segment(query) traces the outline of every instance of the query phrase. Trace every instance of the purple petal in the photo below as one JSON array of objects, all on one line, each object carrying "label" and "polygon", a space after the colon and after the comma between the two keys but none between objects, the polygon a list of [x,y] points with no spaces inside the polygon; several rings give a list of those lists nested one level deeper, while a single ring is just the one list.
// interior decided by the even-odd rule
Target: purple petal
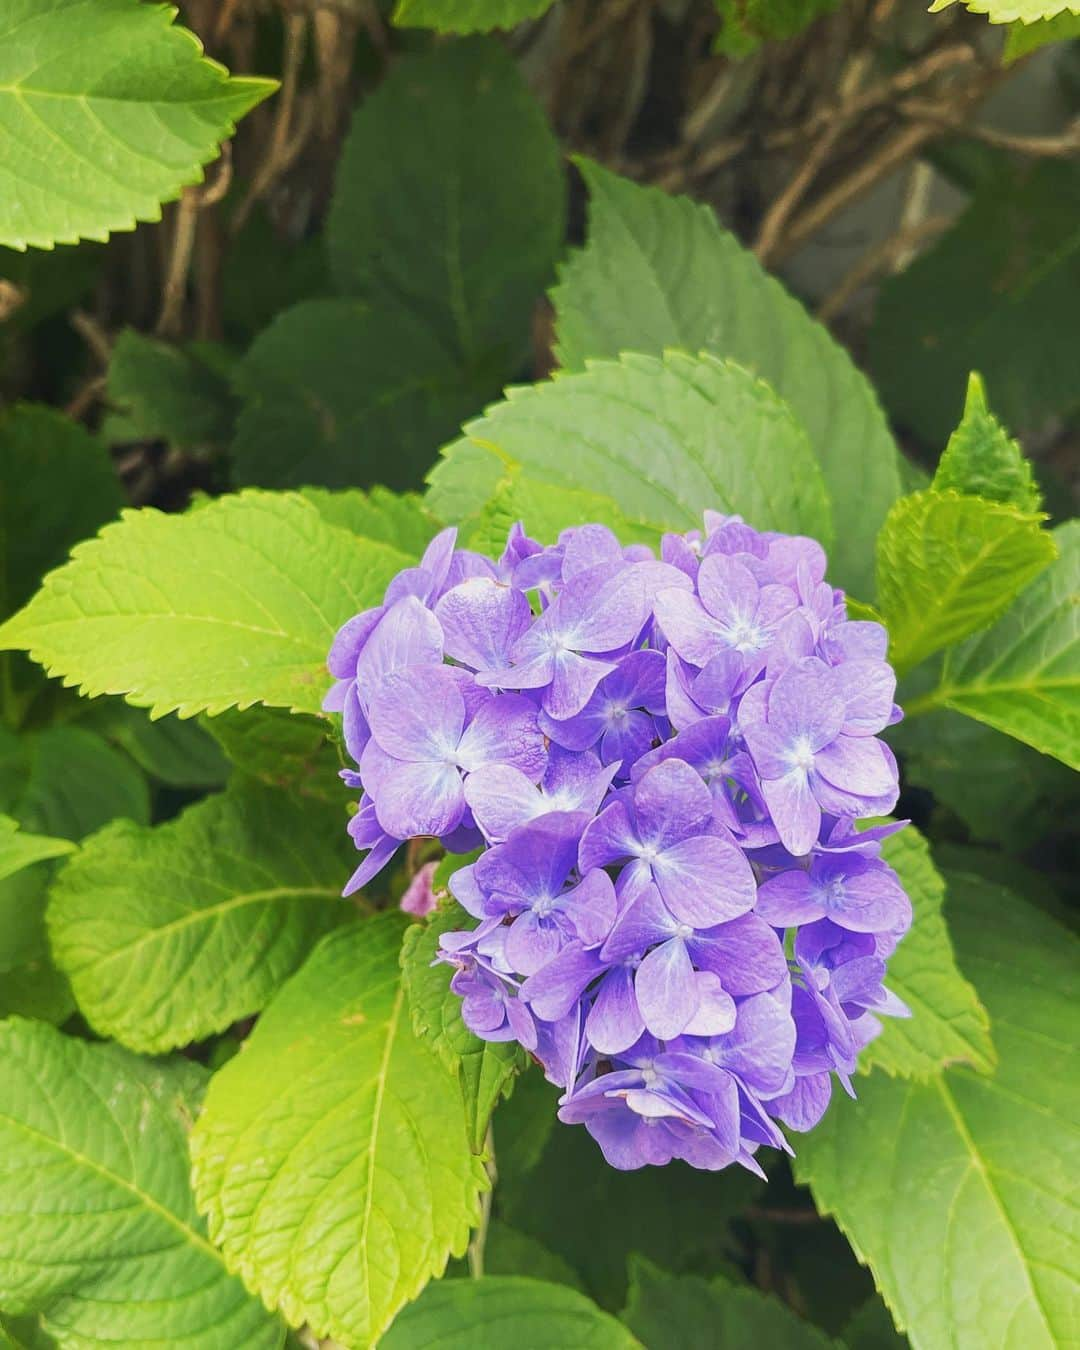
[{"label": "purple petal", "polygon": [[327,661],[328,670],[335,678],[346,680],[355,678],[357,661],[361,650],[384,615],[385,608],[380,606],[365,611],[348,620],[338,631],[331,646]]},{"label": "purple petal", "polygon": [[670,1039],[682,1033],[698,1010],[698,993],[693,977],[693,970],[685,944],[680,938],[673,938],[652,950],[644,959],[636,972],[635,987],[637,1001],[646,1029],[662,1040]]},{"label": "purple petal", "polygon": [[835,668],[835,677],[839,693],[845,704],[845,715],[842,730],[847,736],[872,736],[884,729],[891,717],[896,686],[895,673],[886,662],[873,660],[851,660]]},{"label": "purple petal", "polygon": [[399,902],[399,908],[404,912],[418,918],[424,918],[436,908],[437,903],[432,886],[433,877],[438,864],[433,861],[420,866],[410,881]]},{"label": "purple petal", "polygon": [[831,1097],[831,1075],[825,1071],[798,1077],[791,1091],[770,1101],[770,1108],[789,1128],[799,1132],[807,1132],[815,1127],[824,1115]]},{"label": "purple petal", "polygon": [[366,885],[389,863],[404,841],[384,834],[379,841],[373,845],[360,865],[353,873],[343,891],[343,896],[350,896]]},{"label": "purple petal", "polygon": [[532,911],[526,911],[517,917],[510,926],[506,938],[505,953],[509,963],[515,971],[526,976],[533,974],[559,953],[567,940],[551,920],[540,917]]},{"label": "purple petal", "polygon": [[581,656],[570,650],[561,650],[554,655],[551,682],[545,692],[543,702],[544,712],[557,721],[573,717],[585,708],[601,680],[617,668],[614,663]]},{"label": "purple petal", "polygon": [[521,995],[530,1005],[535,1016],[549,1022],[557,1021],[566,1016],[589,984],[604,968],[596,951],[587,951],[578,943],[573,943],[540,970],[527,978],[521,987]]},{"label": "purple petal", "polygon": [[815,657],[799,660],[779,676],[768,695],[768,724],[790,746],[803,739],[814,752],[830,744],[838,734],[844,719],[844,704],[837,690],[835,672]]},{"label": "purple petal", "polygon": [[379,785],[376,810],[380,824],[389,834],[402,839],[423,835],[445,835],[460,822],[465,809],[465,804],[460,775],[453,765],[431,762],[400,763]]},{"label": "purple petal", "polygon": [[638,836],[642,844],[654,850],[662,850],[706,829],[712,817],[712,796],[702,778],[686,762],[671,758],[657,765],[642,776],[634,788],[634,810]]},{"label": "purple petal", "polygon": [[512,765],[534,782],[540,779],[546,766],[544,738],[537,721],[537,709],[531,701],[517,694],[503,694],[492,698],[483,705],[464,731],[457,749],[457,761],[468,771],[474,772],[486,764],[500,763]]},{"label": "purple petal", "polygon": [[815,755],[815,769],[830,784],[846,793],[869,798],[883,797],[895,792],[897,787],[895,770],[882,742],[872,738],[838,736],[834,742]]},{"label": "purple petal", "polygon": [[793,869],[771,877],[759,887],[755,913],[768,924],[780,928],[813,922],[825,916],[826,910],[818,889],[813,886],[808,871]]},{"label": "purple petal", "polygon": [[531,780],[517,768],[503,764],[487,764],[468,775],[464,787],[465,798],[485,836],[492,842],[504,841],[512,830],[542,814],[548,809],[539,790]]},{"label": "purple petal", "polygon": [[720,979],[710,972],[696,971],[693,976],[698,998],[698,1009],[684,1029],[684,1034],[710,1037],[730,1032],[736,1023],[736,1007],[733,999],[723,988]]},{"label": "purple petal", "polygon": [[599,987],[596,998],[586,1020],[585,1031],[590,1044],[602,1054],[617,1054],[630,1048],[640,1037],[645,1028],[635,995],[633,973],[628,967],[622,966],[612,970],[605,975]]},{"label": "purple petal", "polygon": [[586,874],[581,882],[560,897],[559,906],[573,926],[579,940],[587,947],[599,946],[609,936],[616,918],[617,904],[614,885],[606,872],[601,869],[594,869]]},{"label": "purple petal", "polygon": [[793,856],[802,856],[809,852],[817,840],[821,825],[821,811],[810,788],[806,774],[799,768],[781,778],[762,781],[762,792],[783,845]]},{"label": "purple petal", "polygon": [[654,603],[656,619],[667,641],[682,659],[697,667],[703,667],[708,660],[726,647],[718,624],[696,597],[681,589],[670,589],[659,592]]},{"label": "purple petal", "polygon": [[677,918],[697,929],[708,928],[745,913],[753,907],[755,898],[753,873],[742,851],[730,841],[714,836],[703,835],[682,842],[664,851],[653,862],[653,876],[666,905]]},{"label": "purple petal", "polygon": [[435,616],[443,628],[446,655],[477,671],[499,670],[509,665],[511,648],[527,630],[532,620],[531,609],[524,593],[488,578],[476,577],[462,583],[444,594],[435,607]]},{"label": "purple petal", "polygon": [[591,821],[583,833],[580,845],[578,859],[580,871],[585,872],[597,867],[603,867],[633,855],[637,847],[636,835],[630,820],[626,804],[620,800],[615,800],[605,807],[596,818]]},{"label": "purple petal", "polygon": [[452,760],[456,755],[465,720],[465,705],[455,681],[440,667],[413,667],[405,671],[384,676],[370,701],[368,717],[372,733],[382,750],[402,761]]},{"label": "purple petal", "polygon": [[787,978],[788,969],[782,945],[772,928],[755,913],[750,913],[696,935],[687,943],[695,964],[718,975],[728,992],[736,996],[758,993],[772,988]]},{"label": "purple petal", "polygon": [[792,1016],[771,996],[763,993],[746,999],[739,1005],[736,1023],[733,1032],[716,1042],[720,1061],[734,1073],[753,1091],[766,1096],[783,1090],[795,1047],[796,1031]]},{"label": "purple petal", "polygon": [[383,677],[410,667],[441,666],[443,655],[443,636],[441,626],[433,614],[415,597],[406,597],[393,604],[384,614],[366,642],[358,657],[355,670],[362,707],[378,688]]},{"label": "purple petal", "polygon": [[678,923],[667,910],[654,884],[644,885],[618,918],[601,951],[602,958],[608,962],[618,962],[638,955],[657,943],[666,941],[678,934]]},{"label": "purple petal", "polygon": [[614,534],[608,527],[598,524],[588,524],[563,530],[558,540],[564,549],[562,571],[563,580],[568,581],[579,574],[599,565],[619,565],[623,562],[622,547]]}]

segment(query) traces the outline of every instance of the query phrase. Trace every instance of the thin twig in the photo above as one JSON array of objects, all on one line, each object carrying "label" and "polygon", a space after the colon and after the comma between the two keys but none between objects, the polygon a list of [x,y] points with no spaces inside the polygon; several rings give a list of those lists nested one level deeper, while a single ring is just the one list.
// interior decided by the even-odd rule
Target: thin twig
[{"label": "thin twig", "polygon": [[768,262],[782,237],[785,227],[830,156],[835,145],[848,126],[846,120],[838,119],[828,126],[804,159],[801,165],[766,213],[754,245],[754,251],[762,263]]},{"label": "thin twig", "polygon": [[485,1167],[489,1184],[487,1190],[481,1195],[481,1211],[478,1223],[468,1244],[467,1259],[470,1275],[475,1279],[481,1278],[484,1273],[485,1248],[490,1218],[494,1188],[497,1182],[493,1130],[489,1124],[485,1141]]},{"label": "thin twig", "polygon": [[951,216],[936,215],[924,219],[896,233],[867,251],[844,276],[836,287],[823,301],[817,311],[817,317],[823,322],[829,322],[844,309],[853,296],[866,284],[880,274],[890,270],[898,256],[917,247],[940,232],[951,223]]},{"label": "thin twig", "polygon": [[111,358],[112,343],[108,335],[98,320],[92,315],[81,309],[74,309],[68,319],[72,327],[89,348],[99,365],[107,367]]},{"label": "thin twig", "polygon": [[943,128],[960,131],[964,136],[994,147],[1034,157],[1069,158],[1080,152],[1080,118],[1074,119],[1063,132],[1056,135],[1029,135],[1008,133],[997,129],[967,123],[964,117],[954,110],[919,100],[905,100],[899,104],[899,109],[904,115],[916,120],[933,121]]},{"label": "thin twig", "polygon": [[199,208],[199,187],[193,186],[184,189],[177,207],[168,266],[162,293],[162,303],[155,331],[160,337],[177,337],[181,331],[189,268],[196,232],[196,225]]}]

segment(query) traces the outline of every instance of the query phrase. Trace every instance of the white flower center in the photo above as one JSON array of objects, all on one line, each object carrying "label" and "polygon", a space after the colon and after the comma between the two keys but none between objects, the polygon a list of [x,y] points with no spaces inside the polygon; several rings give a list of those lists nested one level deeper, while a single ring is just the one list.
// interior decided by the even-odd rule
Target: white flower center
[{"label": "white flower center", "polygon": [[808,771],[814,766],[814,753],[808,736],[802,735],[795,740],[790,752],[790,760],[793,767]]}]

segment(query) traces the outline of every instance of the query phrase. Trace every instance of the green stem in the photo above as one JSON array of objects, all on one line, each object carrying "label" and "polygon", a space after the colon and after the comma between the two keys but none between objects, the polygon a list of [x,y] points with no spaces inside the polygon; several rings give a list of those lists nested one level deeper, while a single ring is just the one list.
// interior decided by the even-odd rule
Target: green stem
[{"label": "green stem", "polygon": [[481,1210],[479,1222],[471,1237],[467,1252],[468,1267],[472,1278],[479,1279],[483,1277],[485,1248],[491,1212],[494,1189],[497,1179],[493,1134],[491,1126],[489,1125],[485,1141],[485,1166],[489,1183],[488,1188],[481,1197]]}]

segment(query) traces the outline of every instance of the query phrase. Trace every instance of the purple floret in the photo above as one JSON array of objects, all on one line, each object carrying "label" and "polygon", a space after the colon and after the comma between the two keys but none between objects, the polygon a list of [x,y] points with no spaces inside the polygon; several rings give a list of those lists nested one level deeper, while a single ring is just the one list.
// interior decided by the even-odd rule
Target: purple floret
[{"label": "purple floret", "polygon": [[[394,578],[381,605],[345,623],[331,650],[328,710],[342,713],[344,743],[356,766],[341,777],[364,794],[348,830],[364,857],[346,890],[368,886],[408,839],[433,835],[450,852],[480,851],[449,878],[463,926],[442,936],[438,960],[449,964],[466,1026],[482,1040],[519,1042],[561,1089],[559,1119],[588,1128],[612,1166],[625,1170],[678,1159],[712,1171],[735,1163],[761,1174],[760,1148],[790,1148],[779,1123],[796,1132],[813,1128],[828,1106],[835,1077],[849,1093],[861,1049],[881,1031],[880,1017],[911,1015],[887,986],[887,962],[912,923],[911,903],[882,853],[882,841],[905,823],[857,824],[894,809],[898,788],[895,760],[878,734],[900,717],[883,628],[847,618],[844,597],[825,582],[826,555],[811,539],[756,531],[739,518],[705,512],[704,530],[663,536],[660,561],[642,544],[625,545],[605,525],[574,526],[546,547],[514,524],[498,561],[459,548],[453,529],[438,534],[416,566]],[[429,862],[407,891],[407,909],[421,916],[431,904]]]}]

